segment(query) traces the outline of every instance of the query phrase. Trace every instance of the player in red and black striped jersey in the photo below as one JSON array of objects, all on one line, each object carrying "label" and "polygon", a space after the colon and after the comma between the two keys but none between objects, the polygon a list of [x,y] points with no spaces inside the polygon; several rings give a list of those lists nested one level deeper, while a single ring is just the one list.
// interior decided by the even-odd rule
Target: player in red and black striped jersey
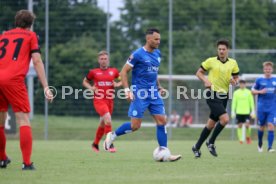
[{"label": "player in red and black striped jersey", "polygon": [[[4,130],[5,119],[7,118],[8,105],[10,105],[15,113],[16,120],[20,127],[20,144],[23,160],[22,170],[33,170],[34,168],[32,161],[31,163],[32,143],[32,136],[31,125],[29,119],[30,106],[28,96],[27,89],[25,85],[25,77],[28,71],[31,59],[32,60],[39,79],[44,89],[48,89],[48,83],[45,75],[44,66],[41,57],[36,33],[32,32],[30,29],[36,16],[28,10],[21,10],[16,13],[15,20],[15,24],[16,28],[7,31],[2,34],[0,38],[0,168],[6,168],[10,161],[6,154],[6,140]],[[51,91],[47,90],[45,94],[46,98],[51,102],[53,98]]]},{"label": "player in red and black striped jersey", "polygon": [[[98,144],[103,136],[112,131],[111,116],[113,111],[114,101],[114,87],[118,87],[121,86],[121,82],[115,82],[114,80],[119,78],[119,71],[115,68],[109,67],[109,57],[107,51],[102,51],[98,53],[98,58],[99,68],[91,69],[83,81],[83,86],[93,91],[94,93],[94,99],[93,101],[95,110],[100,116],[100,123],[97,129],[93,144],[92,145],[92,150],[99,153],[99,148]],[[105,150],[111,152],[117,152],[113,144],[109,150]]]}]

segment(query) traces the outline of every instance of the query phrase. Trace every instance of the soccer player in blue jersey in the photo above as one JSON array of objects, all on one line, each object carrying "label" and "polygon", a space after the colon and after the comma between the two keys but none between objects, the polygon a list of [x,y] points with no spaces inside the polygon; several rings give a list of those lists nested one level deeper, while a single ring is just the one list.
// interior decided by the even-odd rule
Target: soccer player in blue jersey
[{"label": "soccer player in blue jersey", "polygon": [[273,67],[273,63],[269,61],[263,63],[263,67],[264,77],[257,78],[253,87],[252,88],[252,93],[256,95],[258,95],[257,110],[258,126],[259,124],[258,135],[258,150],[259,152],[263,152],[263,143],[262,141],[265,127],[267,126],[268,132],[267,138],[268,140],[268,152],[275,152],[275,151],[272,147],[274,139],[274,127],[276,124],[276,90],[276,78],[272,77]]},{"label": "soccer player in blue jersey", "polygon": [[[105,140],[104,145],[104,149],[108,150],[110,146],[116,137],[129,133],[133,132],[139,129],[141,125],[143,116],[146,109],[148,109],[153,117],[156,123],[156,134],[159,146],[162,147],[167,147],[166,119],[164,104],[162,99],[160,95],[164,90],[161,86],[157,78],[158,74],[158,70],[160,65],[161,59],[161,55],[160,51],[158,47],[160,43],[160,33],[158,29],[153,28],[146,30],[146,44],[142,47],[133,52],[128,59],[121,72],[122,85],[124,86],[126,98],[131,102],[128,113],[128,115],[131,119],[131,122],[127,122],[123,124],[113,132],[108,133]],[[130,90],[128,80],[128,74],[132,69],[132,85]],[[171,155],[169,161],[175,161],[180,159],[182,155]]]}]

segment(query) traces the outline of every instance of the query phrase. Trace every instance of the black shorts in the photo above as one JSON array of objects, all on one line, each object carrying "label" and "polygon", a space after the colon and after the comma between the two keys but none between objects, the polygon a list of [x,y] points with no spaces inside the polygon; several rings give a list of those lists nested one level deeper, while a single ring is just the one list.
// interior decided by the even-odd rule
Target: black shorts
[{"label": "black shorts", "polygon": [[213,91],[210,91],[206,93],[206,101],[208,105],[211,112],[210,113],[209,118],[216,122],[218,121],[220,116],[226,113],[226,108],[228,100],[228,94],[224,94],[224,95],[217,93]]},{"label": "black shorts", "polygon": [[250,120],[250,115],[249,114],[245,115],[238,114],[237,113],[236,118],[238,124],[241,123],[249,122]]}]

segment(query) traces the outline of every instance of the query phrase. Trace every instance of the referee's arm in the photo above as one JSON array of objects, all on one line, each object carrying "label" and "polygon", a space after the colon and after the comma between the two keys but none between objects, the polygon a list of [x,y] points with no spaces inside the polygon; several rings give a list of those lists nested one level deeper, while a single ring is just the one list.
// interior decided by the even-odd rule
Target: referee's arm
[{"label": "referee's arm", "polygon": [[197,70],[196,75],[201,81],[203,81],[206,88],[211,88],[212,84],[207,78],[206,79],[205,72],[206,71],[202,66]]}]

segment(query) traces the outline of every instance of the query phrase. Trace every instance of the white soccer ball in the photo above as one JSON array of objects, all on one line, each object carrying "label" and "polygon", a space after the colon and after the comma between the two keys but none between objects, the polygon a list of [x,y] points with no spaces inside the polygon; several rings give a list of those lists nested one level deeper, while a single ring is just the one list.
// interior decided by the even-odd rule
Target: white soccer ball
[{"label": "white soccer ball", "polygon": [[169,159],[171,155],[171,153],[169,149],[165,147],[157,147],[153,152],[153,159],[156,161],[162,162],[169,161]]}]

